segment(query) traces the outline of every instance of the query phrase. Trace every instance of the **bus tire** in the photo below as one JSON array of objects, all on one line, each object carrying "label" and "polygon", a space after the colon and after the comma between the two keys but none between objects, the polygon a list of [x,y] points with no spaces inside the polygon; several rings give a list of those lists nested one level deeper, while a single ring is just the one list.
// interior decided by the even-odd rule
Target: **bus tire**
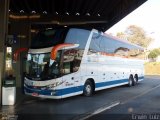
[{"label": "bus tire", "polygon": [[130,88],[133,84],[134,80],[133,81],[133,76],[131,74],[128,81],[128,85]]},{"label": "bus tire", "polygon": [[135,74],[134,79],[134,80],[137,85],[138,81],[138,76],[139,75]]},{"label": "bus tire", "polygon": [[92,96],[94,91],[94,87],[93,83],[89,80],[87,80],[84,85],[83,92],[84,96]]}]

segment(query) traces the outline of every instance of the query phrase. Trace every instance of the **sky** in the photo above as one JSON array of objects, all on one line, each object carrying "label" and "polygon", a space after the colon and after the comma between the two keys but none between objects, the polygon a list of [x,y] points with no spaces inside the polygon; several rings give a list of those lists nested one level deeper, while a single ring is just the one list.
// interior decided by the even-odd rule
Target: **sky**
[{"label": "sky", "polygon": [[117,32],[124,32],[127,27],[131,25],[135,25],[140,27],[143,28],[148,36],[153,38],[155,40],[150,44],[149,49],[158,48],[160,47],[160,0],[149,0],[143,4],[135,10],[128,15],[123,19],[108,30],[107,29],[106,33],[113,33],[111,34],[116,35]]}]

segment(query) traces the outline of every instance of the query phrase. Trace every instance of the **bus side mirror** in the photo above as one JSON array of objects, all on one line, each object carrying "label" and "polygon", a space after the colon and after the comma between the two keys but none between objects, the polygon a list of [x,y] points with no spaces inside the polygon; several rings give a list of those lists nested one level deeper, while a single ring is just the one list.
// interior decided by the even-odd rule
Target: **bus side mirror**
[{"label": "bus side mirror", "polygon": [[14,61],[18,61],[18,57],[21,52],[28,51],[28,48],[20,48],[16,50],[13,55],[13,59]]},{"label": "bus side mirror", "polygon": [[64,44],[59,44],[53,47],[52,49],[50,58],[53,60],[55,60],[57,55],[58,50],[66,49],[70,49],[75,48],[79,46],[79,44],[74,44],[66,43],[62,43]]}]

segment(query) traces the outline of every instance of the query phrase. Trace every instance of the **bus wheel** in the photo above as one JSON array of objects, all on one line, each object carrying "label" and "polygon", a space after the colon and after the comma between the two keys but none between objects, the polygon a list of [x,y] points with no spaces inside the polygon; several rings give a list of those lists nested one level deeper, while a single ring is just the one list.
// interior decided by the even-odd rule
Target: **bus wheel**
[{"label": "bus wheel", "polygon": [[134,81],[137,85],[138,81],[138,77],[137,73],[134,77]]},{"label": "bus wheel", "polygon": [[85,83],[83,91],[83,94],[86,96],[91,96],[93,94],[94,90],[93,89],[94,87],[91,81],[87,80]]},{"label": "bus wheel", "polygon": [[132,76],[130,76],[128,82],[128,86],[131,87],[133,85],[134,81]]}]

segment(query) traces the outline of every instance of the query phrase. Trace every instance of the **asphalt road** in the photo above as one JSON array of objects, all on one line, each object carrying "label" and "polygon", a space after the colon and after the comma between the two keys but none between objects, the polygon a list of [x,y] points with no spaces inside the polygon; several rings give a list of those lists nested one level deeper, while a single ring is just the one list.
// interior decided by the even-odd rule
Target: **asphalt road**
[{"label": "asphalt road", "polygon": [[[89,115],[91,116],[87,119],[85,120],[104,120],[108,119],[115,120],[160,120],[160,76],[146,76],[145,81],[144,81],[139,85],[135,86],[131,93],[132,94],[134,93],[134,95],[125,100],[120,100],[120,102],[117,106],[113,107],[112,108],[101,112],[101,113],[94,115]],[[138,93],[136,93],[134,92],[137,91],[138,89]],[[134,90],[135,89],[137,90]]]},{"label": "asphalt road", "polygon": [[[90,120],[113,120],[113,119],[117,120],[121,120],[125,119],[127,120],[132,119],[136,119],[134,120],[141,118],[146,119],[156,117],[160,119],[160,113],[159,116],[160,110],[160,101],[159,103],[160,95],[160,76],[146,76],[144,81],[142,81],[135,86],[131,87],[123,86],[109,89],[96,92],[92,97],[84,97],[83,95],[72,97],[65,99],[59,100],[43,99],[25,96],[17,98],[19,99],[15,106],[3,106],[1,110],[2,113],[5,114],[12,115],[18,118],[18,120],[74,120],[85,120],[83,119]],[[153,115],[157,115],[158,116],[151,116]]]}]

